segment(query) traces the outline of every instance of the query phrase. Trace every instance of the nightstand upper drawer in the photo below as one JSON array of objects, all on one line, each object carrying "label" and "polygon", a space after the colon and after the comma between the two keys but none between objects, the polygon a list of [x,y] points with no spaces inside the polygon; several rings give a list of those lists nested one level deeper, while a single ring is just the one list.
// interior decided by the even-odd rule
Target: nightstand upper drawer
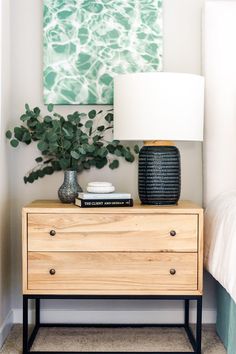
[{"label": "nightstand upper drawer", "polygon": [[198,240],[198,215],[194,214],[133,214],[129,213],[115,214],[97,214],[92,214],[28,214],[28,251],[118,251],[122,252],[137,251],[149,251],[156,252],[160,251],[171,252],[196,252]]},{"label": "nightstand upper drawer", "polygon": [[77,290],[77,294],[154,294],[164,290],[197,290],[197,253],[154,253],[92,252],[29,252],[28,257],[28,290]]}]

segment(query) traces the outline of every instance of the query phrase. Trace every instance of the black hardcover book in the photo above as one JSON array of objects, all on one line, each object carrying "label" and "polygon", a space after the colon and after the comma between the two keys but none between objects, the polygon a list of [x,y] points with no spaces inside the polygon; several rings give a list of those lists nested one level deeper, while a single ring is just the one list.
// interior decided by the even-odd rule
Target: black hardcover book
[{"label": "black hardcover book", "polygon": [[76,205],[83,208],[100,207],[132,207],[133,205],[133,199],[114,199],[102,200],[98,200],[92,199],[94,200],[88,200],[76,198],[75,202],[75,206]]}]

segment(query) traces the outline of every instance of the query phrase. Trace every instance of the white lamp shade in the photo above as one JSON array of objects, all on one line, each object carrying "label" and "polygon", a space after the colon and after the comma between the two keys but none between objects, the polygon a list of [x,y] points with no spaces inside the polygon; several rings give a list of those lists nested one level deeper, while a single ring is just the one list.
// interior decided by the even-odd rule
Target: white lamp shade
[{"label": "white lamp shade", "polygon": [[114,80],[114,139],[125,140],[170,140],[199,141],[203,140],[204,95],[204,77],[196,75],[177,73],[156,73],[144,73],[120,75],[116,76]]}]

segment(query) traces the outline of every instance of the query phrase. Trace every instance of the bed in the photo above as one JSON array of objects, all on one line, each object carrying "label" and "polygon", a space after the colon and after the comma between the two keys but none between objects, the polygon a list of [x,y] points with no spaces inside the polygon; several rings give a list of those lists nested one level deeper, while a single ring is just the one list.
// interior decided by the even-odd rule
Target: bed
[{"label": "bed", "polygon": [[205,250],[204,261],[206,269],[210,272],[217,281],[217,331],[226,347],[229,354],[236,354],[236,266],[236,190],[227,192],[221,194],[210,203],[206,209],[205,214]]},{"label": "bed", "polygon": [[206,105],[204,151],[204,205],[206,209],[205,214],[205,267],[217,281],[217,332],[225,345],[228,354],[236,354],[236,64],[236,44],[235,40],[236,34],[236,1],[219,0],[206,1],[204,20],[204,30],[203,61],[206,86]]}]

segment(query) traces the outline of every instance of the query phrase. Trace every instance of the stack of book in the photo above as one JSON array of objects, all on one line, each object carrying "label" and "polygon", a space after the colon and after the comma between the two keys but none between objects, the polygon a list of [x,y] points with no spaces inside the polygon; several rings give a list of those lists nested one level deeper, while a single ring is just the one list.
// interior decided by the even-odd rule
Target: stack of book
[{"label": "stack of book", "polygon": [[95,207],[132,207],[133,205],[133,199],[131,198],[131,194],[127,193],[79,193],[78,196],[75,201],[75,205],[85,208],[88,207],[88,208]]}]

